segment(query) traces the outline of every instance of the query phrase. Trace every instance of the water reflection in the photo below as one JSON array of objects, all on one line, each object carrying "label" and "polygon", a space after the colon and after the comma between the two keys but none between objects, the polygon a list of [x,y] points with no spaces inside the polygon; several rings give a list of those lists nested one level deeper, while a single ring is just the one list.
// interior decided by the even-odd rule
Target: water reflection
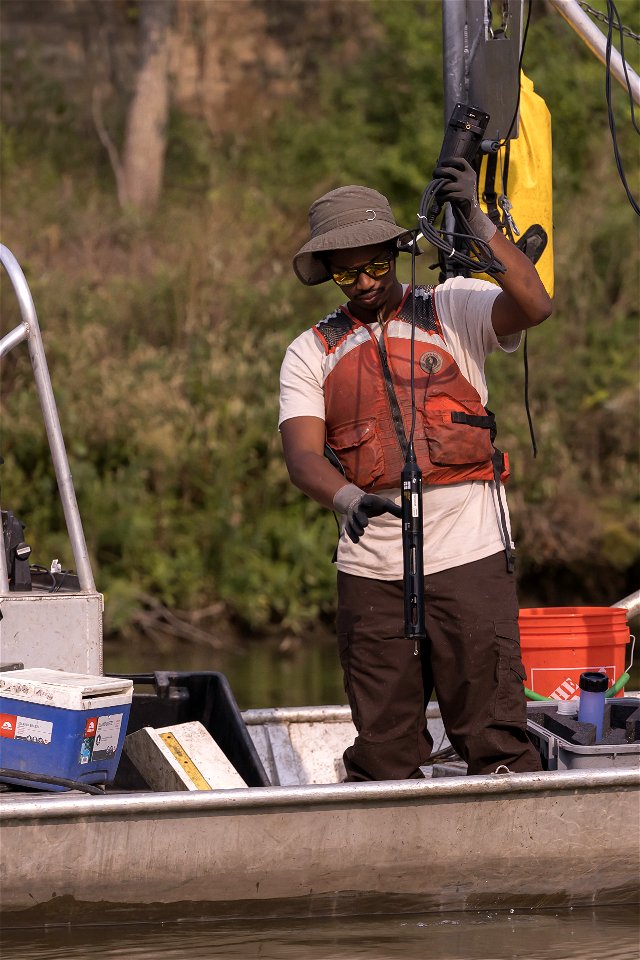
[{"label": "water reflection", "polygon": [[[241,640],[224,650],[182,643],[154,647],[147,641],[131,644],[107,642],[105,646],[105,673],[138,673],[159,670],[198,671],[219,671],[225,674],[241,709],[281,706],[307,706],[346,703],[336,644],[329,636],[321,639],[312,637],[283,642]],[[640,656],[633,665],[628,691],[640,689]]]},{"label": "water reflection", "polygon": [[638,960],[637,908],[608,907],[591,910],[497,913],[484,912],[361,918],[337,918],[281,921],[195,923],[191,921],[152,926],[138,925],[73,929],[52,929],[36,934],[5,931],[1,956],[15,960],[61,960],[122,958],[128,960],[174,960],[216,958],[237,960],[396,960],[517,960]]},{"label": "water reflection", "polygon": [[258,707],[297,706],[346,703],[337,649],[332,640],[306,641],[296,642],[283,650],[281,645],[269,641],[238,644],[226,650],[215,650],[194,645],[176,644],[168,648],[155,649],[147,643],[128,645],[106,643],[104,651],[106,673],[138,673],[159,670],[174,670],[183,671],[214,670],[225,674],[240,708],[245,709]]}]

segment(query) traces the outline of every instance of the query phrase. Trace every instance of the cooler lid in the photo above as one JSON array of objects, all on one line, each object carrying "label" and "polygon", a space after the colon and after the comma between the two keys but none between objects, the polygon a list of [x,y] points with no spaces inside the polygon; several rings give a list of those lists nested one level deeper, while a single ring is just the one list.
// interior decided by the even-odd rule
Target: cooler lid
[{"label": "cooler lid", "polygon": [[96,701],[103,697],[111,699],[121,697],[123,703],[130,703],[133,692],[133,682],[127,679],[79,674],[45,668],[27,668],[0,673],[0,697],[31,702],[68,709],[83,709],[89,700],[96,707]]}]

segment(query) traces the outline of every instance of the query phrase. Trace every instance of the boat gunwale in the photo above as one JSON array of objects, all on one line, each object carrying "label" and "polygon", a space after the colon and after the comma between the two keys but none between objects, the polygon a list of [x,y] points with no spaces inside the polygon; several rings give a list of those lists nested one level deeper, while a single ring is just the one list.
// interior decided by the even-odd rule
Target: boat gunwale
[{"label": "boat gunwale", "polygon": [[589,791],[629,791],[640,788],[640,769],[633,767],[595,769],[439,778],[420,781],[395,781],[278,787],[258,787],[210,791],[91,795],[0,798],[0,825],[7,827],[13,823],[38,820],[91,820],[116,816],[187,815],[217,813],[237,814],[247,811],[268,812],[285,808],[317,808],[350,805],[358,807],[393,803],[413,804],[446,800],[463,800],[475,797],[497,798],[511,795],[575,793]]},{"label": "boat gunwale", "polygon": [[[318,705],[316,706],[251,708],[241,712],[242,719],[247,726],[254,726],[268,724],[304,723],[320,722],[325,723],[345,723],[352,722],[351,708],[347,705]],[[440,710],[436,702],[430,704],[425,714],[427,718],[434,717],[440,717]]]}]

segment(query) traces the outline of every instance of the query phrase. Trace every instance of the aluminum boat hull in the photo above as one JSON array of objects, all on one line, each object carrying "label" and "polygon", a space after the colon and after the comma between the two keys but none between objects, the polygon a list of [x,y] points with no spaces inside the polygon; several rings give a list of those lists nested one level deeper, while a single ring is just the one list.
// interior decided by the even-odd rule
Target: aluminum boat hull
[{"label": "aluminum boat hull", "polygon": [[143,915],[147,917],[207,917],[339,915],[353,913],[432,911],[631,903],[640,900],[638,820],[640,789],[640,771],[631,768],[447,778],[406,782],[258,788],[176,794],[6,796],[0,802],[2,858],[0,897],[4,926],[32,926],[47,923],[84,923]]}]

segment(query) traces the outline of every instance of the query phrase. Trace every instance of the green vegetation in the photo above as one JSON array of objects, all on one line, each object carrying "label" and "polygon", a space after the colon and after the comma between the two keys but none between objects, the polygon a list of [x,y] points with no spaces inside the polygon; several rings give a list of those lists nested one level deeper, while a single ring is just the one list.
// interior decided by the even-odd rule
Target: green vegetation
[{"label": "green vegetation", "polygon": [[[139,628],[141,612],[157,603],[189,613],[211,607],[246,629],[299,631],[333,613],[335,525],[331,515],[300,495],[288,482],[277,433],[278,369],[288,342],[337,303],[335,288],[304,289],[291,274],[290,256],[305,239],[307,206],[319,193],[345,182],[366,182],[388,194],[400,221],[411,223],[441,142],[442,106],[439,5],[429,0],[365,0],[333,6],[332,31],[308,36],[308,67],[289,95],[271,96],[268,85],[243,108],[237,131],[229,120],[215,132],[198,111],[173,109],[169,127],[164,193],[158,211],[146,218],[118,208],[112,171],[92,125],[89,92],[50,74],[41,47],[5,40],[5,97],[2,114],[3,238],[25,270],[38,311],[97,583],[106,596],[108,630],[119,633]],[[490,363],[491,406],[499,411],[500,439],[510,453],[514,474],[509,497],[519,546],[523,599],[528,602],[613,602],[637,586],[638,554],[638,226],[616,173],[606,114],[603,70],[559,17],[537,7],[525,54],[525,69],[550,107],[554,123],[556,313],[551,321],[529,335],[532,407],[540,451],[532,461],[522,396],[523,366],[501,357]],[[2,504],[24,520],[36,560],[47,564],[67,543],[25,350],[17,349],[4,362]],[[619,139],[631,189],[639,194],[637,151],[622,90],[615,89]],[[13,297],[2,282],[3,332],[17,322]],[[316,5],[275,3],[270,12],[283,17]],[[419,260],[419,279],[435,279],[430,253]],[[634,30],[632,3],[618,2],[621,16]],[[125,100],[113,109],[114,129],[122,128]]]}]

